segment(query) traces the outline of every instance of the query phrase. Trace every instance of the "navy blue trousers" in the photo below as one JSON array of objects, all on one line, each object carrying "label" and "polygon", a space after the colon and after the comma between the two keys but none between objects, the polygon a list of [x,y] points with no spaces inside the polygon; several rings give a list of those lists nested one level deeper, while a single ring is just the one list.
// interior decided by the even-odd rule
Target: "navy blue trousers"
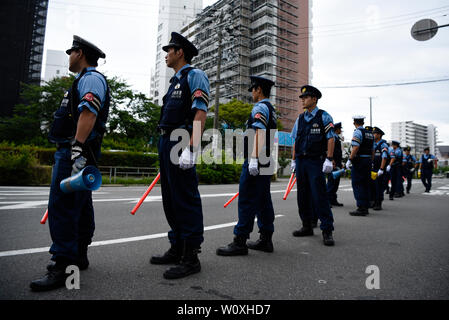
[{"label": "navy blue trousers", "polygon": [[374,201],[378,203],[381,203],[384,199],[384,193],[386,186],[388,183],[388,177],[389,176],[384,173],[380,177],[378,176],[375,181],[371,179],[370,182],[371,193],[370,194],[370,201]]},{"label": "navy blue trousers", "polygon": [[369,208],[370,193],[371,167],[372,162],[371,158],[366,157],[362,157],[353,162],[353,166],[351,172],[351,177],[353,192],[356,202],[357,207],[362,208]]},{"label": "navy blue trousers", "polygon": [[271,235],[274,231],[274,219],[275,219],[270,190],[271,180],[272,175],[264,175],[250,176],[248,169],[248,163],[245,159],[242,169],[239,186],[238,209],[238,222],[234,229],[234,234],[248,238],[253,229],[255,216],[257,219],[257,223],[260,233],[268,234]]},{"label": "navy blue trousers", "polygon": [[52,260],[56,260],[59,256],[73,261],[78,258],[78,248],[79,244],[87,245],[91,243],[95,228],[94,213],[92,202],[92,191],[78,191],[66,194],[62,192],[59,186],[61,181],[66,178],[71,176],[72,167],[71,160],[71,152],[69,148],[62,148],[57,150],[54,156],[55,164],[53,168],[48,207],[48,219],[51,238],[53,242],[50,249],[50,253],[53,254]]},{"label": "navy blue trousers", "polygon": [[421,174],[421,180],[424,186],[427,191],[430,191],[432,184],[432,179],[433,171],[430,169],[422,169]]},{"label": "navy blue trousers", "polygon": [[402,170],[402,169],[400,165],[395,165],[397,166],[392,166],[390,171],[391,175],[391,183],[390,198],[394,196],[395,193],[399,193],[403,192]]},{"label": "navy blue trousers", "polygon": [[333,223],[334,221],[332,212],[330,208],[329,202],[326,190],[326,183],[324,174],[322,171],[323,161],[319,159],[302,159],[296,158],[296,165],[297,189],[297,201],[299,214],[302,221],[303,225],[308,225],[314,220],[314,216],[317,216],[321,220],[320,229],[323,230],[330,231],[334,230]]},{"label": "navy blue trousers", "polygon": [[170,156],[171,150],[179,141],[170,141],[169,135],[165,135],[160,137],[158,145],[160,168],[160,177],[163,207],[167,221],[171,229],[168,233],[169,240],[173,245],[184,241],[189,245],[195,248],[199,248],[204,239],[203,236],[204,231],[203,222],[202,204],[198,187],[198,179],[195,165],[192,169],[182,170],[178,164],[171,163]]},{"label": "navy blue trousers", "polygon": [[[333,178],[333,174],[331,173],[329,173],[327,179],[327,184],[326,186],[328,198],[330,202],[330,203],[335,202],[337,202],[337,193],[340,181],[340,177],[339,177],[336,179]],[[337,169],[333,170],[336,171],[337,171]]]}]

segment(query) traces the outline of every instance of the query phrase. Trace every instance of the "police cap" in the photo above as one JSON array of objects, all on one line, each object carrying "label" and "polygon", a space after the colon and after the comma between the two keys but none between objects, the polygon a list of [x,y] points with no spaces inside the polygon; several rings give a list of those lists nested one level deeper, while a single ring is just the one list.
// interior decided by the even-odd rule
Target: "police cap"
[{"label": "police cap", "polygon": [[334,125],[334,130],[337,129],[341,129],[342,128],[342,124],[343,123],[339,122],[335,124]]},{"label": "police cap", "polygon": [[178,48],[182,48],[186,54],[188,54],[192,56],[193,57],[198,55],[198,51],[196,47],[188,40],[180,34],[176,32],[172,32],[171,34],[171,38],[168,45],[163,46],[162,48],[166,53],[172,47]]},{"label": "police cap", "polygon": [[399,146],[400,144],[400,142],[396,140],[392,140],[392,145],[396,145]]},{"label": "police cap", "polygon": [[429,149],[431,148],[428,147],[424,148],[424,151],[428,150],[429,151],[431,150]]},{"label": "police cap", "polygon": [[371,132],[373,131],[373,127],[369,126],[365,126],[365,129]]},{"label": "police cap", "polygon": [[262,88],[266,88],[271,89],[271,88],[275,83],[272,81],[266,78],[259,76],[250,76],[251,81],[251,85],[248,91],[251,92],[253,88],[255,88],[259,86]]},{"label": "police cap", "polygon": [[407,146],[402,150],[407,151],[411,151],[411,147],[409,146]]},{"label": "police cap", "polygon": [[361,115],[354,115],[352,118],[355,120],[364,120],[365,118],[365,116]]},{"label": "police cap", "polygon": [[385,134],[380,128],[376,127],[373,128],[373,133],[377,133],[383,136]]},{"label": "police cap", "polygon": [[73,39],[72,47],[65,52],[69,55],[70,55],[73,50],[82,49],[86,54],[90,54],[92,56],[97,59],[100,58],[105,58],[106,56],[104,52],[96,46],[90,42],[74,34]]},{"label": "police cap", "polygon": [[310,96],[315,97],[319,100],[322,96],[321,92],[316,88],[310,85],[305,85],[301,87],[301,93],[299,97]]}]

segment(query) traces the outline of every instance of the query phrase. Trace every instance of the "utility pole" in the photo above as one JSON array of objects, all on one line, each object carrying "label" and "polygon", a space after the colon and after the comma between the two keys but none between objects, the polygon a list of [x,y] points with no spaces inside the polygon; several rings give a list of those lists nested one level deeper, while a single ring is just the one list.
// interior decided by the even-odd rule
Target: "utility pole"
[{"label": "utility pole", "polygon": [[370,125],[372,128],[372,97],[369,97],[370,103]]},{"label": "utility pole", "polygon": [[220,17],[220,21],[217,27],[218,43],[218,55],[217,68],[215,94],[215,101],[214,122],[214,129],[218,129],[219,105],[219,100],[220,78],[221,69],[222,53],[222,39],[223,35],[221,30],[221,26],[223,21],[224,14],[221,10]]}]

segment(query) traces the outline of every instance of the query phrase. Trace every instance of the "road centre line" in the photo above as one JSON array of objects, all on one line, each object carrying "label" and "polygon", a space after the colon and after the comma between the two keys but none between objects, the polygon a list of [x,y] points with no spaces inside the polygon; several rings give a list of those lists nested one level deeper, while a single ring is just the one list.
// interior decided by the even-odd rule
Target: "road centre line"
[{"label": "road centre line", "polygon": [[[140,241],[152,239],[161,238],[167,237],[167,232],[161,233],[142,236],[123,238],[101,241],[96,241],[91,243],[91,247],[97,246],[101,246],[115,244]],[[43,247],[39,248],[24,249],[18,250],[4,251],[0,252],[0,257],[14,256],[21,255],[37,253],[45,252],[49,251],[50,247]],[[236,225],[237,221],[229,223],[221,224],[204,227],[204,231],[212,230],[234,226]],[[282,217],[285,215],[275,215],[276,218]]]}]

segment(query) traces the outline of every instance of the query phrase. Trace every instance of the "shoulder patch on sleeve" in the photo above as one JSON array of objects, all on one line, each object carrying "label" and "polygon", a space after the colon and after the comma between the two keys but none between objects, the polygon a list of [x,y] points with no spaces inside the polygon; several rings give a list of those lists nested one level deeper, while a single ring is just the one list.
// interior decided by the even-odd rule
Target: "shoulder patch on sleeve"
[{"label": "shoulder patch on sleeve", "polygon": [[196,99],[198,99],[203,100],[206,104],[207,106],[209,103],[209,97],[206,92],[200,89],[198,89],[194,91],[191,98],[192,102]]}]

